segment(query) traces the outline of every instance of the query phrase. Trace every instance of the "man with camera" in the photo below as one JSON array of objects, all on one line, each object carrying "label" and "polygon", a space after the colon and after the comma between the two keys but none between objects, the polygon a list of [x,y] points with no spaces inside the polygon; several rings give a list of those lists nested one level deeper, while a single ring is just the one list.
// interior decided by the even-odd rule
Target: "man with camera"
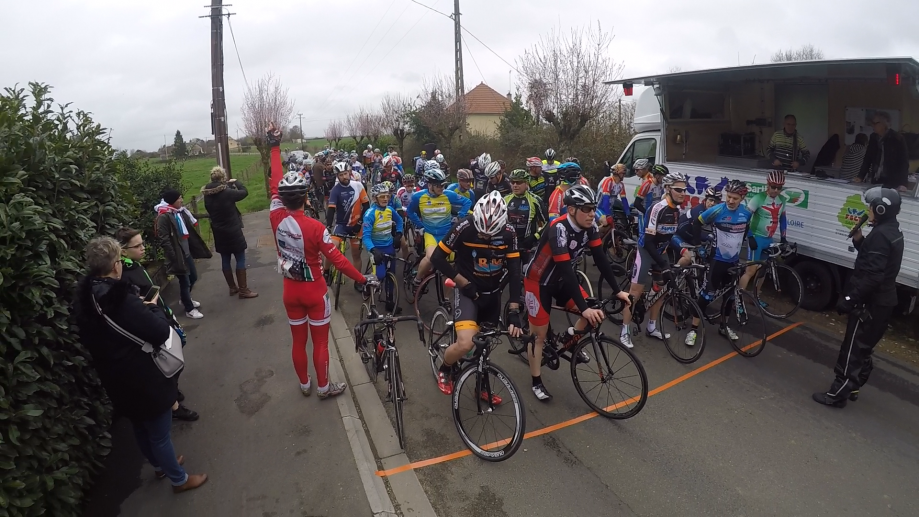
[{"label": "man with camera", "polygon": [[897,218],[901,205],[901,199],[897,190],[875,186],[865,192],[867,222],[874,226],[866,238],[858,227],[852,234],[853,242],[858,252],[854,267],[837,307],[839,314],[849,314],[845,337],[834,369],[835,379],[828,391],[813,393],[813,399],[819,403],[843,409],[849,400],[858,400],[860,387],[866,383],[873,368],[871,354],[886,330],[888,321],[897,303],[896,282],[904,251],[904,241]]}]

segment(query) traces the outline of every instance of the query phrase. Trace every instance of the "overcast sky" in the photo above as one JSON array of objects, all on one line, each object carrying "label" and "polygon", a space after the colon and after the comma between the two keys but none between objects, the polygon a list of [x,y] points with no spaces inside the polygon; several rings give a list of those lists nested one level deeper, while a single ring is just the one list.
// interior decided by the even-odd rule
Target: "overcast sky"
[{"label": "overcast sky", "polygon": [[[93,113],[96,120],[113,131],[113,144],[119,148],[155,150],[179,128],[186,138],[210,138],[210,26],[204,1],[166,0],[151,2],[116,0],[4,0],[0,20],[0,87],[36,81],[52,84],[55,99]],[[675,65],[687,70],[765,62],[774,50],[811,43],[822,49],[828,58],[903,56],[919,57],[919,0],[830,1],[816,0],[785,2],[693,0],[619,1],[575,0],[461,0],[462,24],[509,63],[553,28],[567,29],[599,21],[616,35],[609,54],[625,64],[625,77],[665,72]],[[250,83],[271,71],[289,88],[308,136],[321,136],[329,120],[343,117],[361,105],[375,107],[387,91],[417,95],[423,75],[453,73],[453,22],[408,0],[226,0],[235,14],[231,20],[243,68]],[[465,38],[464,55],[466,90],[483,81],[504,94],[509,90],[509,66],[469,36]],[[225,75],[230,135],[235,137],[240,126],[240,106],[246,86],[229,30],[225,24]],[[452,11],[451,0],[418,0],[443,12]]]}]

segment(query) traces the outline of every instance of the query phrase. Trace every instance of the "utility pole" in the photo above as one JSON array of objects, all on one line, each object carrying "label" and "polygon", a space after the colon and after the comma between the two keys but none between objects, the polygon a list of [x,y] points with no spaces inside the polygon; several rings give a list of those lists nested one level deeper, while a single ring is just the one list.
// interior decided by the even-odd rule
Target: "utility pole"
[{"label": "utility pole", "polygon": [[454,0],[454,10],[453,17],[455,28],[455,79],[456,95],[457,101],[463,98],[465,90],[464,87],[463,68],[462,57],[462,29],[460,19],[460,14],[459,0]]},{"label": "utility pole", "polygon": [[299,129],[300,137],[301,151],[303,151],[303,136],[302,117],[302,113],[298,113],[299,121]]},{"label": "utility pole", "polygon": [[[211,69],[212,91],[212,124],[216,147],[218,164],[226,171],[228,178],[232,178],[229,155],[228,136],[225,95],[224,76],[223,41],[223,28],[222,19],[224,15],[223,10],[222,0],[212,0],[212,5],[203,6],[210,9],[210,14],[198,18],[211,18]],[[236,13],[225,13],[229,16]],[[230,7],[231,3],[225,6]]]}]

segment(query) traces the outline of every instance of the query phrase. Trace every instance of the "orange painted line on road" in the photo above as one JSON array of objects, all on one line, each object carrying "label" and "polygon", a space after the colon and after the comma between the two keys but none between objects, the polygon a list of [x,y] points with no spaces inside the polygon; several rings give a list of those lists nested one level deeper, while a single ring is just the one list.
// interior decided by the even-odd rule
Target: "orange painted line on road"
[{"label": "orange painted line on road", "polygon": [[[384,477],[469,456],[473,453],[467,449],[449,454],[411,463],[390,469],[375,472],[377,476]],[[734,357],[739,355],[736,350],[668,382],[648,392],[649,398],[669,389],[681,383]],[[597,412],[591,412],[574,418],[533,431],[525,433],[524,440],[546,434],[575,425],[598,416]],[[804,322],[797,322],[781,329],[766,338],[768,342],[802,325]],[[610,411],[631,403],[635,401],[637,397],[607,407],[606,411]],[[505,439],[491,444],[487,444],[482,448],[487,449],[505,444],[509,440]],[[761,341],[757,341],[744,347],[745,351],[760,345]]]}]

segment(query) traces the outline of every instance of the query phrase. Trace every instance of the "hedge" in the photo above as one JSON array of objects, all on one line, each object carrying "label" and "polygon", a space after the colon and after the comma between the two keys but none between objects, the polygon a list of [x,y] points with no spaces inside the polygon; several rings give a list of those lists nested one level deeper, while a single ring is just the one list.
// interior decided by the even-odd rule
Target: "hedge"
[{"label": "hedge", "polygon": [[8,87],[0,96],[0,515],[80,515],[83,496],[110,447],[111,409],[104,391],[91,365],[88,352],[79,344],[71,312],[73,290],[81,272],[84,246],[95,234],[109,234],[131,219],[123,210],[129,198],[126,187],[119,183],[113,167],[113,150],[106,141],[105,130],[86,113],[59,106],[55,108],[47,85],[31,83],[28,90]]}]

